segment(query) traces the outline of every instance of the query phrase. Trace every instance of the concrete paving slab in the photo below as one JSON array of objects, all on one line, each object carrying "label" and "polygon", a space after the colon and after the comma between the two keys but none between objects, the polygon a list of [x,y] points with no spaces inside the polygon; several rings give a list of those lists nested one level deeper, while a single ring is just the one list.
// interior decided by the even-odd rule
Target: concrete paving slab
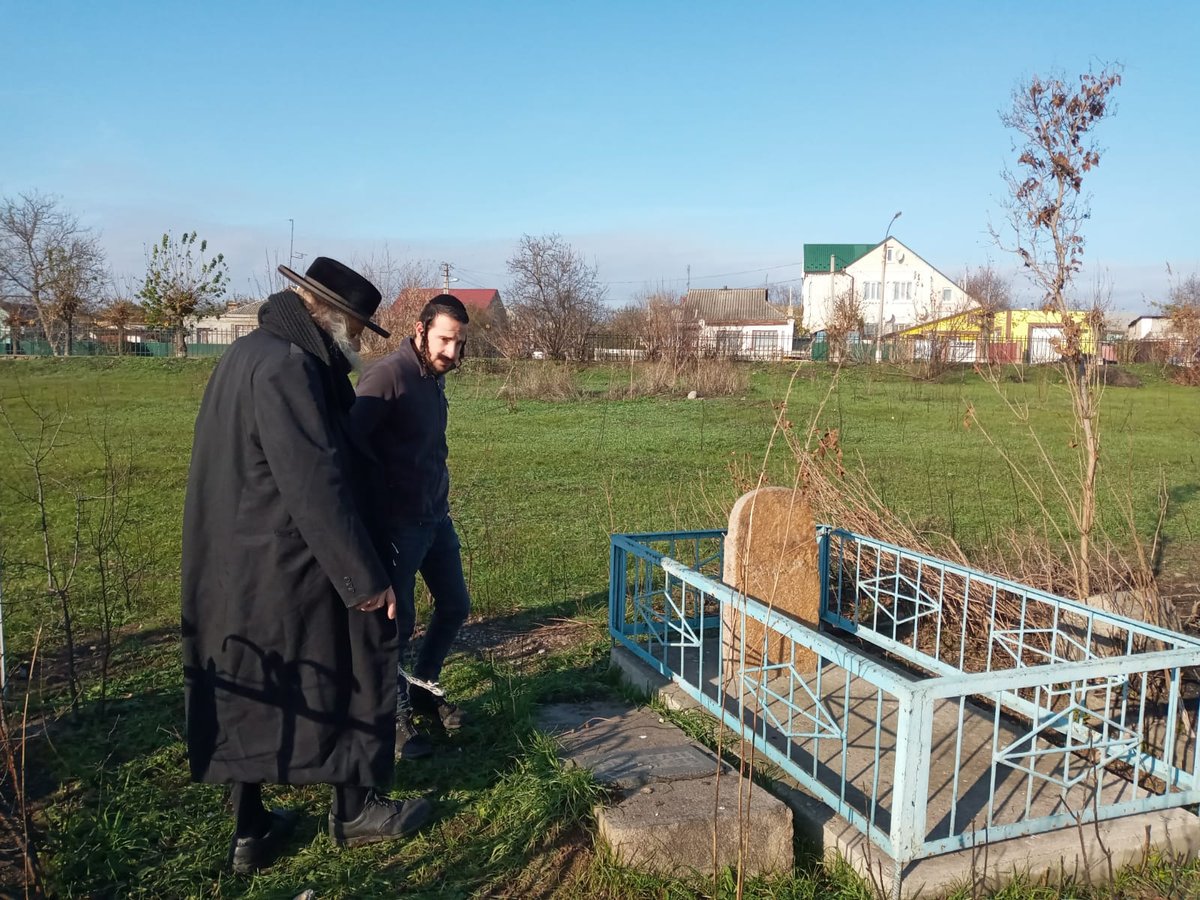
[{"label": "concrete paving slab", "polygon": [[710,874],[715,866],[736,866],[740,861],[748,875],[787,871],[793,867],[792,815],[788,807],[761,787],[732,775],[718,779],[710,777],[649,785],[613,807],[601,810],[598,815],[599,833],[624,865],[669,875]]},{"label": "concrete paving slab", "polygon": [[633,791],[652,783],[692,779],[715,775],[719,766],[725,772],[731,771],[705,748],[688,739],[681,731],[650,710],[585,704],[556,704],[542,708],[537,719],[540,728],[559,735],[564,759],[592,771],[597,780],[623,791]]},{"label": "concrete paving slab", "polygon": [[755,836],[742,850],[742,859],[749,872],[784,871],[792,866],[793,823],[790,809],[760,786],[753,786],[709,751],[651,710],[608,703],[552,704],[538,710],[537,726],[557,736],[564,760],[590,769],[596,778],[619,793],[615,805],[597,810],[600,835],[624,864],[662,873],[712,872],[715,833],[718,866],[734,865],[738,861],[739,835]]}]

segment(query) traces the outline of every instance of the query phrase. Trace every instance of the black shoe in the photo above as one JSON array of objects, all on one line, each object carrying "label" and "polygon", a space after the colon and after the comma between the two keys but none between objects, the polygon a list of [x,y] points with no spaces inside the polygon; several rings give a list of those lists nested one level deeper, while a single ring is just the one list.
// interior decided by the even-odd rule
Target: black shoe
[{"label": "black shoe", "polygon": [[435,691],[412,683],[409,688],[409,703],[414,714],[439,724],[444,731],[454,731],[459,729],[470,720],[464,709],[447,700],[439,685]]},{"label": "black shoe", "polygon": [[430,802],[423,798],[404,800],[396,800],[379,796],[372,790],[368,795],[363,811],[355,820],[341,821],[330,812],[328,822],[329,836],[339,847],[352,847],[399,838],[415,831],[428,820],[432,808]]},{"label": "black shoe", "polygon": [[239,837],[235,835],[231,843],[229,860],[233,873],[241,875],[250,874],[269,865],[275,860],[291,834],[299,817],[299,811],[276,808],[269,813],[270,823],[266,832],[261,837]]},{"label": "black shoe", "polygon": [[411,718],[402,718],[397,720],[395,758],[403,760],[411,760],[429,757],[433,752],[433,746],[431,738],[425,733],[414,727]]}]

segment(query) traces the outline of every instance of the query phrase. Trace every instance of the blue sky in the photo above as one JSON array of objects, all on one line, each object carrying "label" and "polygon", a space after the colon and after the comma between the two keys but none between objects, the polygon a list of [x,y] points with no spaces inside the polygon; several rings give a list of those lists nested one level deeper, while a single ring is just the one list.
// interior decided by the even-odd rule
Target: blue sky
[{"label": "blue sky", "polygon": [[999,115],[1018,79],[1058,69],[1072,75],[1113,60],[1126,67],[1114,117],[1101,125],[1102,164],[1087,181],[1094,198],[1081,291],[1104,277],[1118,309],[1142,311],[1166,292],[1168,263],[1177,274],[1200,270],[1200,179],[1197,175],[1200,15],[1191,3],[1040,2],[855,4],[668,2],[539,3],[297,2],[0,2],[7,75],[0,84],[0,196],[35,190],[54,194],[100,233],[114,270],[134,276],[144,269],[146,245],[164,232],[196,229],[229,259],[234,289],[245,293],[264,280],[268,260],[286,260],[293,219],[296,252],[359,261],[378,253],[454,264],[464,285],[505,287],[505,261],[522,234],[560,233],[596,265],[614,303],[650,286],[695,287],[746,286],[798,278],[804,242],[876,242],[895,210],[904,210],[892,233],[950,275],[987,262],[1013,266],[987,233],[1003,220],[1001,168],[1013,158]]}]

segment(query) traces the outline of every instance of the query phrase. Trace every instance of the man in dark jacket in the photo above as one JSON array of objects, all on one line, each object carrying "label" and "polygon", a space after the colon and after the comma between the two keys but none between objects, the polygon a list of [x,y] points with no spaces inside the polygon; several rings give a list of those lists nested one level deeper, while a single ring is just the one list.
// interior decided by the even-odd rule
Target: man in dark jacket
[{"label": "man in dark jacket", "polygon": [[[469,318],[459,298],[444,293],[430,300],[421,311],[412,336],[403,341],[399,349],[374,364],[359,381],[352,416],[356,432],[371,449],[379,467],[375,504],[387,550],[391,552],[391,574],[397,600],[397,625],[401,662],[397,677],[397,751],[400,758],[417,758],[433,752],[428,736],[412,726],[413,713],[447,729],[459,727],[463,713],[447,700],[438,680],[453,641],[469,612],[470,603],[462,567],[459,540],[450,516],[446,434],[448,406],[443,377],[460,364]],[[408,645],[415,627],[414,578],[419,570],[434,602],[432,615],[417,657],[409,663]]]},{"label": "man in dark jacket", "polygon": [[396,599],[361,512],[348,412],[355,398],[348,376],[364,326],[387,335],[369,320],[381,298],[376,287],[334,259],[318,257],[302,277],[282,265],[279,270],[297,286],[271,296],[259,312],[260,328],[234,342],[213,371],[197,419],[184,515],[182,571],[182,624],[188,752],[192,778],[203,782],[231,784],[236,825],[229,858],[236,873],[250,872],[272,862],[294,821],[294,813],[264,809],[260,785],[329,783],[335,787],[328,832],[340,846],[396,838],[417,828],[430,813],[427,800],[395,801],[373,790],[391,779],[394,749],[394,673],[397,662]]}]

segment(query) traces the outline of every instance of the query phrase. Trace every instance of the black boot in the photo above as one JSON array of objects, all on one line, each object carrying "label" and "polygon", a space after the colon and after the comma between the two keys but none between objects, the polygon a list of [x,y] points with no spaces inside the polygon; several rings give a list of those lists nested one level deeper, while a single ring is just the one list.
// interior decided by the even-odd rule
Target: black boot
[{"label": "black boot", "polygon": [[251,874],[271,864],[278,856],[291,834],[299,817],[298,811],[275,808],[269,813],[266,831],[259,836],[234,836],[231,844],[229,860],[233,873],[241,875]]},{"label": "black boot", "polygon": [[417,728],[410,713],[405,713],[397,716],[396,729],[395,759],[410,760],[426,758],[432,755],[433,751],[432,740],[428,734]]},{"label": "black boot", "polygon": [[404,800],[396,800],[378,796],[373,790],[368,793],[362,812],[352,821],[344,821],[336,817],[332,811],[329,815],[328,827],[330,837],[340,847],[352,847],[389,840],[405,836],[420,828],[428,819],[432,808],[430,802],[423,798]]},{"label": "black boot", "polygon": [[419,719],[425,719],[436,728],[440,725],[441,729],[448,732],[458,730],[469,720],[464,710],[447,699],[439,684],[432,682],[429,687],[416,683],[411,683],[408,688],[409,702],[413,715]]}]

